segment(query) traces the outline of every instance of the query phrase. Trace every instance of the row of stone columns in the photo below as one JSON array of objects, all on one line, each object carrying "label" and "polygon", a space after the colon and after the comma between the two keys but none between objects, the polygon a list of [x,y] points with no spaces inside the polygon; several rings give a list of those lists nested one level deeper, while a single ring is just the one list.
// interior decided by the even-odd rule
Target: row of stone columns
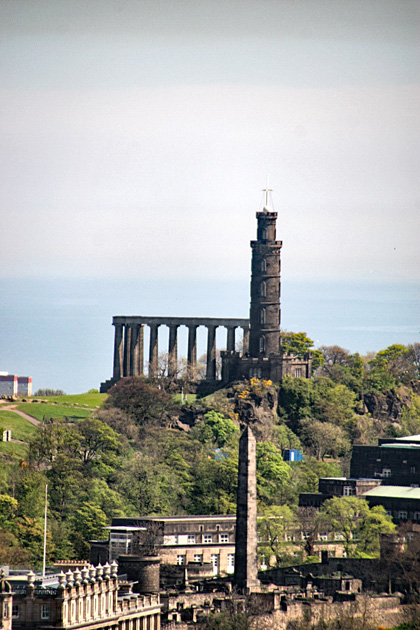
[{"label": "row of stone columns", "polygon": [[[161,324],[151,323],[146,324],[140,323],[115,323],[113,376],[116,381],[126,376],[140,376],[144,374],[144,326],[148,325],[150,330],[149,353],[149,377],[154,378],[158,376],[158,329]],[[216,330],[219,325],[211,324],[182,324],[188,327],[187,366],[188,377],[194,378],[197,362],[197,329],[199,325],[204,325],[207,329],[207,355],[206,380],[216,380]],[[169,331],[168,358],[168,377],[175,378],[177,373],[177,366],[178,344],[177,335],[180,324],[168,323]],[[235,333],[237,325],[222,324],[227,330],[226,350],[231,352],[235,351]],[[249,340],[249,326],[241,326],[243,330],[243,350],[247,352]]]}]

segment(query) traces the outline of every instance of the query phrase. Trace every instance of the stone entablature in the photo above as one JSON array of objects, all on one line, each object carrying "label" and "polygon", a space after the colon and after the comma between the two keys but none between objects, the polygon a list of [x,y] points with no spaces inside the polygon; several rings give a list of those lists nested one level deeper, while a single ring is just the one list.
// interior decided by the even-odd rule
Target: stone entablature
[{"label": "stone entablature", "polygon": [[160,602],[158,594],[136,594],[132,592],[132,583],[122,582],[117,575],[117,562],[110,564],[86,567],[81,570],[63,572],[43,579],[38,577],[31,571],[27,575],[26,584],[12,576],[8,578],[13,590],[12,615],[13,629],[37,629],[66,628],[100,630],[125,630],[128,626],[133,630],[160,630]]}]

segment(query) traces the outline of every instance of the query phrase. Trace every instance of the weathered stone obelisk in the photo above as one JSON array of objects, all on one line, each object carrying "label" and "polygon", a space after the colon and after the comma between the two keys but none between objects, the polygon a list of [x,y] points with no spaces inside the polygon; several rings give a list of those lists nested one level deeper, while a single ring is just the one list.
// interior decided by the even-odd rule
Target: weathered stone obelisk
[{"label": "weathered stone obelisk", "polygon": [[257,503],[256,480],[256,440],[251,428],[247,425],[243,431],[239,443],[239,456],[237,502],[234,581],[237,587],[243,591],[250,592],[259,586],[257,558]]}]

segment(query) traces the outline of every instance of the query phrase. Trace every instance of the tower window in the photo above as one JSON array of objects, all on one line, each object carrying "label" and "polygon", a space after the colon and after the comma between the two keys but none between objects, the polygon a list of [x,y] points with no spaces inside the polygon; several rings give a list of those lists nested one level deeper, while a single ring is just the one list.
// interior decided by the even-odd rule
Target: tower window
[{"label": "tower window", "polygon": [[261,336],[259,340],[259,350],[260,352],[264,352],[265,350],[265,337],[263,336]]},{"label": "tower window", "polygon": [[262,309],[260,312],[260,324],[265,324],[266,317],[266,313],[265,309]]},{"label": "tower window", "polygon": [[260,270],[263,272],[267,271],[266,270],[266,260],[264,259],[262,260],[261,261],[260,266]]},{"label": "tower window", "polygon": [[267,230],[264,228],[262,231],[262,238],[263,240],[267,240]]},{"label": "tower window", "polygon": [[263,297],[267,296],[266,295],[266,283],[264,282],[262,282],[260,286],[260,295]]}]

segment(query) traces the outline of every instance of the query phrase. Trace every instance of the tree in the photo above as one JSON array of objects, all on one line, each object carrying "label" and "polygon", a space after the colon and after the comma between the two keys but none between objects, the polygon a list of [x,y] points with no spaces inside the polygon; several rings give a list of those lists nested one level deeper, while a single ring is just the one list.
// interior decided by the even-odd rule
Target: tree
[{"label": "tree", "polygon": [[257,443],[256,449],[257,469],[257,492],[260,500],[267,505],[278,504],[282,504],[285,489],[290,477],[290,466],[283,460],[280,452],[275,445],[269,442]]},{"label": "tree", "polygon": [[323,461],[326,454],[335,457],[342,456],[349,452],[351,445],[344,430],[340,427],[328,422],[322,422],[310,419],[305,419],[300,422],[302,427],[301,434],[301,439],[303,443],[316,458]]},{"label": "tree", "polygon": [[104,529],[107,524],[107,519],[105,514],[99,506],[92,502],[86,501],[75,512],[72,518],[72,530],[71,537],[78,559],[85,559],[89,558],[90,550],[90,546],[89,541],[93,539],[101,539],[104,535]]},{"label": "tree", "polygon": [[273,557],[277,568],[290,560],[291,556],[286,538],[288,535],[292,537],[296,529],[296,516],[289,506],[283,505],[281,506],[271,506],[265,509],[263,516],[258,519],[259,552],[264,555],[267,565],[270,566]]},{"label": "tree", "polygon": [[142,377],[127,377],[117,382],[108,392],[108,398],[105,404],[105,408],[116,407],[122,410],[137,422],[142,427],[147,425],[166,426],[169,422],[172,414],[176,412],[177,408],[173,402],[171,396],[162,390],[149,384]]},{"label": "tree", "polygon": [[84,465],[91,464],[96,461],[106,461],[107,457],[119,452],[121,445],[117,435],[113,429],[106,424],[97,419],[91,418],[87,418],[78,423],[77,428],[80,435],[80,456]]},{"label": "tree", "polygon": [[222,448],[226,446],[231,440],[234,435],[238,432],[238,428],[231,419],[223,416],[222,414],[210,409],[204,416],[204,420],[198,423],[195,426],[192,431],[192,435],[197,437],[198,440],[204,444],[209,443],[215,444],[217,447]]},{"label": "tree", "polygon": [[324,360],[321,351],[313,349],[314,342],[306,335],[306,332],[293,333],[293,332],[281,331],[281,350],[283,354],[290,354],[302,359],[308,354],[311,356],[312,362],[312,371],[315,371],[319,366],[323,365]]},{"label": "tree", "polygon": [[345,553],[349,557],[353,556],[358,553],[367,554],[375,554],[379,549],[379,540],[380,534],[389,533],[395,530],[395,526],[392,522],[391,517],[387,514],[382,506],[369,507],[367,501],[358,497],[350,496],[348,497],[334,497],[324,502],[320,510],[317,522],[320,531],[333,532],[342,536]]}]

